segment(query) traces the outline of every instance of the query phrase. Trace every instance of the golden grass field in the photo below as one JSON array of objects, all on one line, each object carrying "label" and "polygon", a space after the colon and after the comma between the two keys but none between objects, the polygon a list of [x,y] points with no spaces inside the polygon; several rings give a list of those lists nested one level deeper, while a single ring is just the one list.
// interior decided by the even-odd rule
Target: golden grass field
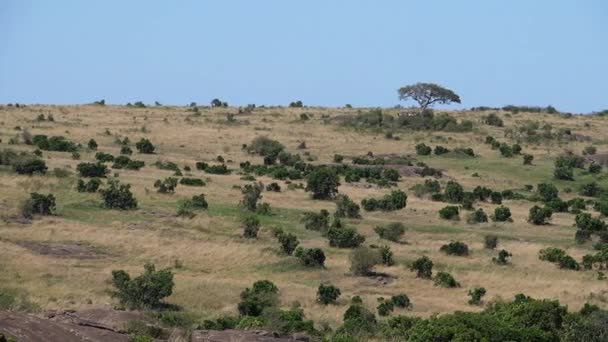
[{"label": "golden grass field", "polygon": [[[534,166],[522,166],[521,157],[503,158],[482,141],[489,134],[505,142],[504,129],[481,124],[484,112],[452,111],[450,115],[475,122],[473,133],[422,132],[395,132],[402,140],[387,140],[383,133],[361,132],[322,122],[321,115],[356,114],[357,109],[311,108],[257,108],[250,114],[238,114],[238,108],[202,108],[200,116],[193,116],[188,107],[62,106],[33,105],[23,108],[0,108],[0,147],[31,151],[34,147],[21,144],[8,145],[9,138],[22,134],[14,126],[26,127],[32,134],[61,135],[84,146],[91,137],[99,144],[98,151],[119,155],[115,138],[128,136],[133,143],[146,136],[156,145],[156,155],[133,154],[132,158],[147,162],[140,171],[117,170],[121,182],[130,183],[140,205],[136,211],[103,210],[100,195],[75,192],[77,163],[94,160],[95,151],[81,150],[81,160],[73,160],[70,153],[43,152],[49,170],[64,168],[73,171],[70,177],[58,178],[51,172],[43,176],[20,176],[7,169],[0,171],[0,272],[0,288],[16,289],[43,309],[76,309],[117,303],[108,293],[111,270],[122,269],[137,275],[148,261],[160,268],[183,265],[174,269],[176,288],[167,301],[206,318],[235,312],[240,292],[257,280],[269,279],[279,286],[282,303],[300,302],[308,318],[335,326],[340,323],[350,297],[358,294],[373,308],[377,297],[406,293],[414,305],[410,314],[425,317],[438,313],[481,309],[467,304],[469,289],[482,286],[488,290],[485,300],[510,297],[521,292],[534,297],[558,299],[575,311],[588,301],[606,308],[606,281],[597,280],[596,271],[577,272],[562,270],[537,258],[539,249],[550,246],[561,247],[578,259],[592,250],[592,246],[574,243],[574,214],[555,213],[549,226],[533,226],[526,221],[531,201],[504,201],[513,213],[513,223],[467,224],[463,215],[459,222],[442,221],[436,212],[446,204],[414,197],[410,187],[425,180],[419,177],[403,177],[397,186],[408,194],[407,208],[393,212],[362,212],[363,219],[346,221],[366,237],[366,244],[389,243],[396,257],[397,266],[375,268],[396,278],[386,285],[373,278],[352,276],[349,272],[348,249],[331,248],[319,233],[305,230],[299,219],[302,211],[325,209],[334,212],[334,202],[312,200],[304,190],[288,190],[281,180],[281,193],[263,192],[263,201],[270,203],[275,215],[261,218],[262,228],[257,240],[243,239],[238,205],[242,192],[232,187],[249,183],[240,179],[239,162],[263,163],[261,157],[249,155],[240,148],[258,136],[267,136],[284,144],[289,152],[302,152],[296,148],[302,140],[317,163],[331,163],[335,153],[350,156],[391,153],[415,156],[415,144],[472,147],[479,156],[474,159],[456,159],[438,156],[418,157],[429,165],[445,171],[441,183],[454,178],[468,190],[480,184],[496,190],[513,189],[552,180],[553,159],[567,148],[579,153],[590,142],[577,142],[561,146],[556,144],[522,145],[525,153],[534,154]],[[568,119],[556,115],[523,113],[507,116],[501,112],[506,128],[530,119],[590,136],[599,153],[606,152],[608,118],[576,116]],[[326,269],[302,268],[296,258],[283,256],[270,230],[274,226],[296,234],[304,247],[322,247],[327,256]],[[193,171],[183,173],[210,180],[204,188],[179,185],[174,195],[156,193],[153,181],[173,175],[152,165],[160,159],[191,166]],[[99,259],[56,258],[38,254],[22,246],[26,242],[81,243],[99,250]],[[57,199],[57,215],[38,218],[27,224],[14,221],[20,203],[32,192],[53,193]],[[432,281],[417,279],[407,264],[425,254],[435,262],[434,271],[450,271],[463,287],[451,290],[434,286]],[[210,208],[191,219],[176,217],[177,201],[203,192]],[[372,228],[393,221],[403,222],[407,228],[404,245],[380,240]],[[490,261],[496,253],[483,248],[483,236],[492,233],[500,237],[499,246],[513,253],[511,265],[500,267]],[[343,291],[338,305],[323,306],[314,302],[318,285],[329,280]],[[232,162],[227,164],[233,171],[231,175],[210,175],[194,169],[195,161],[212,161],[219,155]],[[364,197],[378,197],[391,190],[386,188],[365,188],[343,182],[338,190],[359,203]],[[472,251],[469,257],[452,257],[439,252],[439,247],[453,239],[466,242]],[[554,181],[562,191],[567,186],[576,189],[577,182]],[[54,115],[55,122],[35,120],[39,113]],[[496,205],[486,203],[477,205],[490,214]],[[226,122],[226,113],[235,113],[236,123]],[[309,121],[299,121],[301,112],[313,115]],[[256,178],[266,184],[276,180],[264,177]],[[560,192],[564,200],[577,195]]]}]

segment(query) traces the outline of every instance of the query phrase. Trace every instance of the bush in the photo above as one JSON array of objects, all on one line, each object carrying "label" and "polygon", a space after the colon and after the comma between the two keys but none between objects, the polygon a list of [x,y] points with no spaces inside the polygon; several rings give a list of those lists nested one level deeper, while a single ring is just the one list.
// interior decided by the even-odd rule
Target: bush
[{"label": "bush", "polygon": [[336,212],[333,214],[337,217],[342,218],[361,218],[360,211],[360,206],[353,201],[346,195],[338,195],[336,199]]},{"label": "bush", "polygon": [[555,162],[555,167],[557,168],[561,167],[570,168],[576,168],[583,169],[584,167],[585,161],[586,161],[584,157],[572,154],[565,154],[558,157]]},{"label": "bush", "polygon": [[403,191],[399,190],[395,190],[380,199],[363,199],[361,203],[363,208],[368,211],[373,211],[377,210],[390,211],[398,210],[406,207],[407,203],[407,195]]},{"label": "bush", "polygon": [[25,202],[22,209],[22,213],[23,217],[28,218],[32,218],[34,214],[45,215],[54,215],[56,207],[55,198],[52,194],[46,195],[34,192],[30,194],[30,198]]},{"label": "bush", "polygon": [[495,222],[503,222],[510,221],[511,219],[511,212],[509,208],[504,206],[500,206],[495,208],[494,213],[492,216],[492,220]]},{"label": "bush", "polygon": [[280,192],[281,190],[281,188],[279,184],[275,182],[271,183],[266,186],[266,191],[276,192]]},{"label": "bush", "polygon": [[91,150],[96,150],[98,146],[97,142],[93,139],[90,139],[87,144],[88,148]]},{"label": "bush", "polygon": [[379,316],[388,316],[394,309],[394,304],[392,301],[388,300],[384,300],[384,298],[379,298],[380,303],[377,307],[377,309]]},{"label": "bush", "polygon": [[206,209],[208,208],[208,204],[203,193],[199,195],[194,195],[191,200],[191,201],[193,208],[198,209]]},{"label": "bush", "polygon": [[130,184],[121,184],[117,181],[113,180],[108,182],[108,188],[100,190],[100,192],[104,201],[105,208],[116,209],[120,209],[124,210],[137,208],[137,201],[130,190]]},{"label": "bush", "polygon": [[325,305],[331,304],[335,304],[341,293],[340,289],[330,284],[322,284],[318,286],[317,297],[317,301],[322,304]]},{"label": "bush", "polygon": [[394,305],[395,306],[401,308],[408,309],[412,308],[412,304],[409,298],[406,294],[400,294],[391,297],[391,301]]},{"label": "bush", "polygon": [[37,146],[41,150],[55,151],[62,152],[75,152],[77,149],[77,145],[69,140],[62,136],[54,136],[49,138],[44,135],[35,135],[32,139],[32,143]]},{"label": "bush", "polygon": [[490,113],[483,119],[486,124],[491,126],[502,127],[504,126],[503,120],[495,113]]},{"label": "bush", "polygon": [[262,198],[261,194],[264,188],[263,184],[260,182],[254,183],[245,185],[241,191],[243,195],[243,197],[240,203],[241,207],[248,211],[252,212],[256,212],[258,201]]},{"label": "bush", "polygon": [[499,145],[499,150],[501,154],[501,156],[509,158],[514,156],[512,155],[514,155],[512,147],[506,144],[507,143],[503,143]]},{"label": "bush", "polygon": [[593,232],[598,232],[605,231],[607,227],[605,223],[601,219],[592,217],[590,213],[581,213],[576,215],[575,220],[575,224],[577,228],[588,231]]},{"label": "bush", "polygon": [[550,262],[555,263],[559,262],[560,259],[566,256],[566,252],[563,250],[558,248],[552,247],[546,247],[548,248],[541,249],[539,252],[539,259],[541,260]]},{"label": "bush", "polygon": [[569,167],[563,166],[561,167],[556,167],[554,171],[554,178],[558,180],[566,180],[570,181],[574,180],[573,169]]},{"label": "bush", "polygon": [[594,197],[595,197],[599,196],[602,192],[602,190],[599,186],[597,182],[593,181],[593,182],[582,184],[580,188],[579,193],[581,196]]},{"label": "bush", "polygon": [[468,302],[469,305],[480,305],[481,303],[482,298],[484,297],[486,293],[486,289],[483,287],[478,287],[480,288],[476,288],[469,290],[468,294],[471,298]]},{"label": "bush", "polygon": [[101,152],[97,152],[95,155],[95,159],[100,162],[110,162],[114,161],[114,156],[108,153]]},{"label": "bush", "polygon": [[241,300],[238,304],[238,311],[243,316],[250,316],[257,317],[261,315],[265,309],[276,306],[278,302],[278,288],[271,282],[267,280],[263,280],[259,281],[256,281],[251,288],[246,288],[240,295]]},{"label": "bush", "polygon": [[161,181],[162,180],[156,180],[153,187],[157,188],[157,192],[162,193],[174,193],[178,182],[177,178],[172,177],[168,177]]},{"label": "bush", "polygon": [[172,272],[167,269],[156,271],[154,264],[146,264],[144,273],[132,279],[129,274],[122,270],[116,270],[112,271],[112,283],[116,290],[112,292],[113,296],[119,299],[120,302],[130,308],[160,308],[162,299],[171,295],[174,285]]},{"label": "bush", "polygon": [[464,197],[464,190],[462,186],[458,183],[454,181],[448,181],[445,187],[444,193],[444,197],[445,201],[452,203],[461,203]]},{"label": "bush", "polygon": [[523,157],[523,165],[532,165],[532,162],[534,158],[534,156],[530,154],[524,154]]},{"label": "bush", "polygon": [[497,257],[493,257],[492,260],[495,263],[501,265],[505,265],[509,263],[509,258],[513,255],[507,251],[503,249],[500,251],[499,252]]},{"label": "bush", "polygon": [[323,232],[327,231],[329,227],[329,212],[323,208],[319,213],[309,212],[304,213],[304,215],[301,221],[304,223],[306,229],[311,230]]},{"label": "bush", "polygon": [[95,163],[81,163],[77,165],[77,169],[81,177],[90,177],[101,178],[106,177],[106,175],[109,171],[107,167],[103,164],[99,162]]},{"label": "bush", "polygon": [[447,206],[439,210],[439,214],[442,219],[453,220],[458,220],[459,218],[459,210],[457,206]]},{"label": "bush", "polygon": [[568,255],[566,255],[559,260],[558,265],[560,269],[576,270],[580,270],[580,266],[576,260],[572,257]]},{"label": "bush", "polygon": [[427,194],[433,194],[438,193],[442,190],[441,189],[440,183],[436,180],[426,179],[424,183],[420,184],[417,184],[411,188],[414,192],[415,197],[422,197]]},{"label": "bush", "polygon": [[13,167],[14,171],[20,174],[24,174],[31,175],[35,173],[39,173],[42,174],[46,173],[47,167],[45,161],[41,159],[35,157],[29,156],[19,156],[21,157],[16,157],[10,161]]},{"label": "bush", "polygon": [[442,146],[437,145],[436,147],[435,145],[434,154],[436,155],[440,155],[445,154],[450,152],[450,150]]},{"label": "bush", "polygon": [[289,233],[285,233],[280,227],[274,231],[274,235],[278,240],[284,253],[288,255],[292,255],[296,248],[299,244],[297,237],[293,234]]},{"label": "bush", "polygon": [[495,235],[486,235],[484,238],[484,245],[486,249],[494,249],[497,247],[498,241],[498,237]]},{"label": "bush", "polygon": [[600,173],[602,169],[602,165],[597,163],[591,163],[588,168],[588,172],[592,174],[598,174]]},{"label": "bush", "polygon": [[559,192],[555,185],[554,185],[550,183],[541,183],[537,185],[537,193],[540,197],[543,202],[548,202],[552,200],[557,199],[558,197]]},{"label": "bush", "polygon": [[344,227],[331,227],[327,232],[327,236],[329,243],[330,247],[347,248],[354,248],[358,246],[365,241],[365,237],[357,233],[355,229]]},{"label": "bush", "polygon": [[198,178],[189,178],[185,177],[180,179],[179,184],[180,184],[188,186],[196,186],[201,187],[205,185],[205,183],[202,179]]},{"label": "bush", "polygon": [[487,214],[482,210],[484,209],[479,208],[469,215],[467,219],[467,223],[473,224],[477,223],[481,223],[488,222],[488,218]]},{"label": "bush", "polygon": [[436,287],[437,286],[448,288],[455,288],[460,287],[460,285],[455,279],[452,275],[446,272],[438,272],[434,279],[434,283]]},{"label": "bush", "polygon": [[242,223],[244,231],[243,236],[246,238],[257,238],[257,235],[259,230],[260,222],[258,218],[254,215],[250,215],[243,218]]},{"label": "bush", "polygon": [[307,248],[297,247],[293,255],[300,259],[303,264],[308,267],[323,267],[326,259],[324,252],[319,248],[313,248],[309,249]]},{"label": "bush", "polygon": [[151,141],[143,137],[140,141],[135,144],[136,149],[140,152],[138,153],[147,154],[153,154],[155,150],[155,146],[151,143]]},{"label": "bush", "polygon": [[260,155],[260,156],[269,158],[272,161],[271,164],[274,163],[280,152],[284,151],[284,147],[282,144],[275,140],[270,139],[267,137],[260,136],[255,138],[249,146],[246,148],[249,153]]},{"label": "bush", "polygon": [[398,222],[394,222],[388,224],[384,226],[378,226],[374,228],[374,230],[380,238],[395,242],[398,242],[404,234],[406,229],[402,223]]},{"label": "bush", "polygon": [[416,153],[417,155],[426,156],[431,154],[432,150],[433,149],[429,146],[423,143],[422,143],[415,145]]},{"label": "bush", "polygon": [[539,225],[546,224],[547,222],[551,217],[553,212],[550,208],[546,207],[542,207],[542,208],[536,205],[530,209],[528,218],[528,222],[533,223],[531,224]]},{"label": "bush", "polygon": [[433,262],[428,258],[428,257],[424,256],[415,260],[412,264],[410,268],[411,271],[416,271],[417,275],[418,278],[429,279],[431,279],[432,275]]},{"label": "bush", "polygon": [[334,155],[333,159],[334,163],[342,163],[343,159],[344,161],[344,156],[343,156],[339,154],[334,154]]},{"label": "bush", "polygon": [[319,167],[309,173],[306,179],[307,183],[305,190],[312,193],[313,199],[331,199],[338,193],[339,177],[335,171],[326,167]]},{"label": "bush", "polygon": [[129,146],[123,145],[122,147],[121,145],[120,154],[123,155],[131,155],[133,153],[131,148]]},{"label": "bush", "polygon": [[497,191],[493,192],[490,195],[491,202],[494,204],[501,204],[503,199],[502,194],[501,192],[495,192]]},{"label": "bush", "polygon": [[385,245],[378,246],[380,247],[373,246],[374,248],[378,248],[378,250],[380,254],[381,263],[386,266],[391,266],[395,265],[394,255],[389,246]]},{"label": "bush", "polygon": [[445,253],[448,255],[463,256],[467,256],[469,255],[469,251],[468,246],[466,243],[459,241],[451,241],[451,242],[440,247],[440,251]]},{"label": "bush", "polygon": [[355,249],[350,253],[349,257],[351,265],[350,270],[354,275],[365,276],[371,274],[373,267],[381,263],[381,258],[380,253],[376,250],[366,247],[360,247]]},{"label": "bush", "polygon": [[77,183],[77,191],[80,192],[87,192],[92,193],[97,192],[101,184],[101,180],[97,178],[92,178],[87,182],[86,183],[81,179],[79,179]]}]

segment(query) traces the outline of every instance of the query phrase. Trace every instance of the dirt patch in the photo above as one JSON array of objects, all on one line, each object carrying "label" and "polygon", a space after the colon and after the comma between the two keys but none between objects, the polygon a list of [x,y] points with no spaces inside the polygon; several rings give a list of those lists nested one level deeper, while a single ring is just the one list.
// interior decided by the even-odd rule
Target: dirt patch
[{"label": "dirt patch", "polygon": [[90,259],[96,259],[106,256],[108,255],[95,249],[95,248],[80,242],[70,242],[62,243],[44,242],[23,241],[15,243],[16,244],[37,254],[58,258]]}]

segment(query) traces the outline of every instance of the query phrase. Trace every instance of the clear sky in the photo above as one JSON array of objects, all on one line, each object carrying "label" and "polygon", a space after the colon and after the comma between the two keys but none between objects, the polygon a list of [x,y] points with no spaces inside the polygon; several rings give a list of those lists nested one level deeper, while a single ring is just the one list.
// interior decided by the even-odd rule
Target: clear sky
[{"label": "clear sky", "polygon": [[167,104],[208,103],[215,96],[232,104],[284,105],[299,99],[307,105],[340,106],[349,103],[355,106],[393,106],[399,103],[396,90],[401,86],[417,82],[439,83],[457,92],[462,98],[463,106],[552,105],[563,111],[590,112],[608,108],[608,1],[602,0],[476,0],[413,1],[397,0],[206,0],[194,1],[108,0],[100,1],[0,0],[0,102],[68,104],[86,103],[103,98],[109,103],[122,104],[139,100]]}]

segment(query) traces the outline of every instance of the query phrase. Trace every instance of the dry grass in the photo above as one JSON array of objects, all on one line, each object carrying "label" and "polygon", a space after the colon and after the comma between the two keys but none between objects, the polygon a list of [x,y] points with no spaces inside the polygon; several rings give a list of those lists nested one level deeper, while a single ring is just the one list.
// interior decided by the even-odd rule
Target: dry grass
[{"label": "dry grass", "polygon": [[[226,176],[208,175],[192,170],[191,175],[210,179],[205,188],[179,186],[175,195],[156,194],[152,185],[155,180],[173,174],[151,166],[158,158],[193,167],[196,161],[210,161],[221,154],[235,170],[244,159],[261,164],[261,158],[247,155],[240,147],[261,134],[280,141],[292,152],[302,140],[318,162],[331,162],[335,152],[347,156],[361,155],[367,152],[413,154],[415,145],[422,141],[435,145],[473,147],[481,157],[469,160],[434,157],[420,158],[430,165],[444,169],[448,179],[456,179],[468,189],[483,184],[494,189],[519,188],[551,178],[553,158],[565,148],[580,151],[587,143],[574,143],[567,146],[524,145],[524,152],[535,154],[535,167],[522,167],[520,158],[502,159],[482,141],[487,134],[507,141],[501,129],[480,124],[482,113],[463,112],[453,114],[477,122],[474,133],[453,133],[397,132],[401,140],[387,140],[381,133],[357,132],[322,123],[321,115],[353,114],[357,110],[312,108],[298,109],[273,108],[257,109],[250,115],[236,115],[238,124],[226,124],[226,113],[237,113],[236,109],[203,109],[201,117],[194,117],[183,107],[133,108],[109,106],[33,106],[0,110],[0,148],[32,149],[24,145],[7,145],[8,139],[20,133],[14,127],[28,128],[32,134],[63,135],[84,145],[92,137],[98,142],[100,151],[119,154],[115,138],[128,136],[132,143],[146,136],[157,146],[157,155],[134,155],[136,159],[145,160],[147,166],[140,171],[118,170],[121,181],[131,183],[141,209],[126,213],[100,209],[98,195],[77,193],[74,189],[75,176],[63,179],[47,176],[26,177],[0,170],[0,211],[6,216],[17,211],[18,204],[31,191],[52,192],[57,196],[59,216],[40,219],[26,225],[8,221],[0,221],[0,282],[3,287],[18,288],[44,309],[77,308],[113,302],[106,292],[111,269],[124,269],[138,274],[145,262],[153,262],[159,267],[172,267],[178,262],[184,266],[176,269],[176,288],[169,301],[209,317],[234,312],[240,291],[256,280],[269,278],[279,286],[284,304],[299,300],[310,319],[339,324],[349,296],[360,295],[373,307],[376,297],[407,293],[414,304],[413,314],[422,316],[459,310],[478,310],[466,304],[468,289],[483,285],[488,291],[487,298],[508,298],[521,291],[535,297],[556,298],[576,310],[589,299],[591,293],[601,293],[606,282],[597,281],[593,272],[563,271],[538,259],[538,250],[547,246],[561,246],[577,257],[589,252],[591,246],[576,246],[573,241],[572,214],[556,214],[551,226],[533,226],[526,222],[530,201],[506,201],[514,216],[514,223],[469,225],[464,218],[458,222],[447,222],[439,219],[437,212],[444,204],[414,197],[408,189],[422,180],[417,177],[404,178],[398,186],[410,194],[407,209],[389,213],[364,213],[364,220],[348,221],[367,237],[367,243],[382,243],[372,231],[376,225],[392,221],[402,221],[408,228],[406,235],[407,244],[391,243],[398,265],[377,269],[396,277],[386,286],[374,279],[350,276],[347,250],[330,249],[321,235],[304,230],[297,217],[304,210],[334,209],[332,202],[313,201],[302,190],[290,191],[281,181],[282,193],[264,193],[264,199],[280,212],[266,219],[258,241],[242,239],[237,206],[242,194],[232,186],[245,184],[236,173]],[[325,270],[304,269],[294,260],[281,256],[269,228],[279,225],[298,234],[303,246],[322,246],[328,256]],[[84,242],[106,252],[102,258],[90,260],[62,259],[39,255],[17,245],[17,241]],[[589,135],[604,145],[606,121],[601,118],[563,118],[541,114],[518,114],[504,120],[507,127],[528,119],[537,120]],[[433,286],[431,281],[417,280],[406,264],[422,255],[430,255],[438,270],[450,271],[463,286],[459,289],[446,289]],[[177,201],[201,192],[205,193],[211,208],[190,220],[174,217]],[[513,253],[512,265],[501,267],[490,262],[495,253],[483,249],[483,236],[490,233],[501,236],[500,247]],[[315,304],[316,288],[323,281],[330,281],[342,289],[343,296],[336,307]],[[449,257],[438,252],[440,245],[455,239],[465,241],[473,251],[469,257]],[[44,152],[50,170],[56,167],[75,170],[77,163],[68,153]],[[369,189],[343,184],[339,190],[357,201],[386,193],[386,189]],[[34,121],[38,113],[53,113],[55,123]],[[94,160],[94,152],[81,152],[82,161]],[[312,120],[299,122],[299,113],[312,113]],[[489,215],[495,206],[483,203],[483,207]],[[569,185],[565,182],[557,182],[562,188]],[[272,180],[260,177],[265,184]]]}]

